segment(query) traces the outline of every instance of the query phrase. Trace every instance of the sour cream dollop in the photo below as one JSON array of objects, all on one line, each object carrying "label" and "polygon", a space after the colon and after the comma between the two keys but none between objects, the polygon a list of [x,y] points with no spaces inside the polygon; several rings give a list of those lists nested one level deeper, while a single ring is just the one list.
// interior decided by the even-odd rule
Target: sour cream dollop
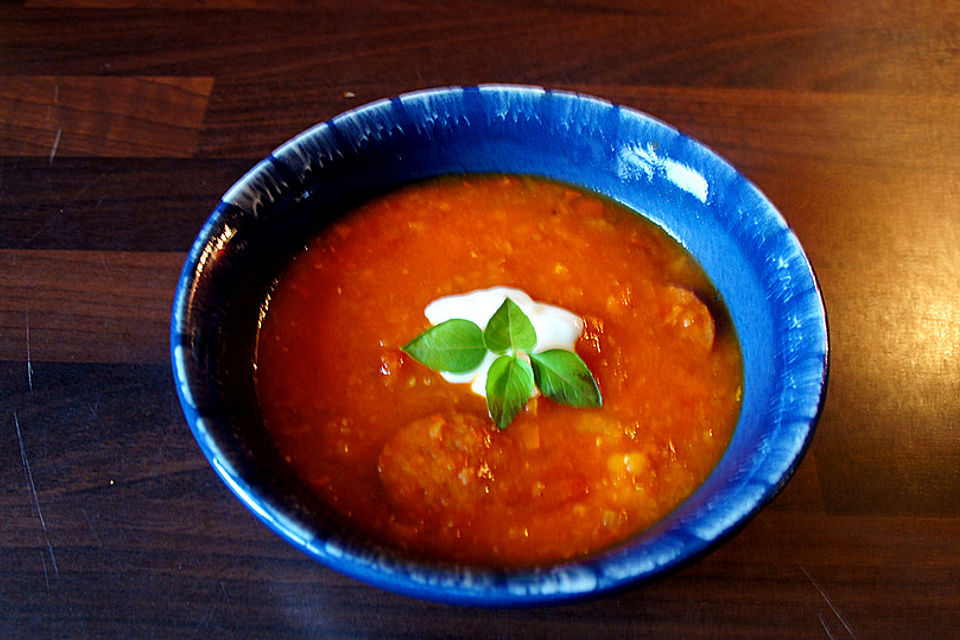
[{"label": "sour cream dollop", "polygon": [[[522,290],[505,287],[494,287],[461,294],[438,298],[427,305],[423,313],[432,324],[436,325],[451,319],[466,319],[485,329],[490,319],[507,297],[517,304],[533,325],[537,336],[537,342],[533,352],[537,353],[553,349],[575,351],[575,343],[583,331],[583,321],[580,316],[560,307],[536,302]],[[470,372],[455,374],[442,371],[443,378],[452,383],[470,383],[472,392],[485,397],[486,376],[490,366],[498,355],[488,352],[479,366]],[[535,387],[531,397],[538,395],[539,391]]]}]

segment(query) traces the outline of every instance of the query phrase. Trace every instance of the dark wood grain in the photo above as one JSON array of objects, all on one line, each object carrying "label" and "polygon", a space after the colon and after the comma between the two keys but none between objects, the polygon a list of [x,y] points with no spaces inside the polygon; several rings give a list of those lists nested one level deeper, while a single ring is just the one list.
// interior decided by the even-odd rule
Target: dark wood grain
[{"label": "dark wood grain", "polygon": [[189,157],[194,153],[198,129],[202,123],[213,82],[211,78],[60,76],[6,76],[0,92],[0,155],[39,156],[47,157],[51,165],[57,156],[146,157]]},{"label": "dark wood grain", "polygon": [[[377,82],[401,90],[446,83],[470,83],[505,79],[559,84],[585,79],[621,84],[800,88],[837,91],[926,94],[956,94],[958,81],[956,54],[958,15],[956,4],[945,0],[914,3],[907,9],[896,3],[758,3],[746,0],[714,6],[662,0],[637,8],[628,3],[603,2],[383,3],[370,1],[290,4],[292,10],[237,11],[221,10],[170,12],[160,2],[156,11],[141,8],[120,12],[33,9],[5,11],[0,36],[20,57],[0,65],[1,73],[44,74],[53,66],[68,74],[184,75],[188,68],[192,75],[325,84],[344,87],[358,81]],[[50,47],[48,42],[75,41],[76,48]]]},{"label": "dark wood grain", "polygon": [[167,362],[169,346],[168,330],[175,286],[186,254],[80,251],[12,251],[0,251],[0,261],[6,274],[0,293],[0,360],[89,362]]},{"label": "dark wood grain", "polygon": [[[735,2],[580,0],[494,2],[223,0],[27,0],[0,4],[0,481],[0,636],[17,638],[294,637],[355,638],[640,638],[960,638],[960,192],[960,3],[945,1],[842,0]],[[214,475],[183,421],[167,361],[167,332],[172,295],[185,252],[220,195],[253,164],[287,138],[340,112],[378,98],[425,87],[480,82],[531,83],[591,93],[660,117],[721,153],[765,191],[797,234],[818,274],[830,318],[833,362],[828,399],[811,449],[782,494],[722,547],[661,581],[574,606],[512,611],[448,607],[388,594],[336,574],[292,550],[247,512]]]},{"label": "dark wood grain", "polygon": [[226,190],[255,163],[257,159],[200,159],[59,157],[51,164],[46,157],[0,157],[0,249],[47,250],[133,251],[139,252],[164,251],[186,252],[201,225]]}]

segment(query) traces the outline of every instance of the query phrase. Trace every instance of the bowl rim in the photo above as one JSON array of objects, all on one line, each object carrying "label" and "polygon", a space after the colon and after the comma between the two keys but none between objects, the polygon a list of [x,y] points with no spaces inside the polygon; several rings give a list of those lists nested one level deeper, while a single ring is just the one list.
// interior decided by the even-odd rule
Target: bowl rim
[{"label": "bowl rim", "polygon": [[[226,191],[194,240],[177,284],[170,329],[171,355],[175,386],[186,419],[203,454],[222,481],[259,520],[298,549],[331,568],[366,583],[409,596],[455,604],[490,606],[532,606],[593,598],[657,578],[695,560],[736,533],[781,490],[800,463],[809,446],[826,398],[830,358],[828,322],[819,283],[806,255],[780,213],[758,189],[715,152],[651,115],[582,93],[547,89],[533,85],[485,84],[468,87],[450,86],[419,90],[364,104],[313,126],[277,147]],[[222,228],[227,209],[255,215],[264,197],[265,183],[277,189],[276,169],[308,142],[336,127],[362,120],[397,106],[461,98],[468,91],[532,100],[547,96],[576,103],[588,110],[616,109],[619,117],[642,120],[648,126],[681,140],[720,170],[734,174],[756,198],[759,210],[786,240],[811,288],[805,291],[811,330],[810,342],[815,348],[812,376],[803,393],[806,415],[791,426],[797,435],[781,461],[774,478],[739,500],[739,511],[702,536],[688,535],[669,541],[683,550],[660,560],[632,557],[638,546],[665,532],[671,515],[640,534],[605,551],[549,566],[500,570],[408,559],[388,549],[355,550],[335,539],[318,540],[307,525],[279,509],[270,496],[262,496],[255,483],[234,466],[215,437],[195,399],[203,383],[187,349],[184,336],[193,331],[193,301],[204,256]]]}]

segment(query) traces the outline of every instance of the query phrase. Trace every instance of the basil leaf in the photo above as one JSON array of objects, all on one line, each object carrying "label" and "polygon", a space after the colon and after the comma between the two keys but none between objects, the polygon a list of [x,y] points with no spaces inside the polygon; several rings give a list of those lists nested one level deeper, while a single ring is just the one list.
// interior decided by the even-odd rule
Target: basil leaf
[{"label": "basil leaf", "polygon": [[438,371],[454,373],[464,373],[479,367],[486,353],[486,348],[484,344],[483,332],[477,324],[464,319],[452,319],[432,327],[400,349],[429,368]]},{"label": "basil leaf", "polygon": [[521,350],[526,351],[533,349],[536,344],[537,338],[533,325],[517,304],[507,297],[488,322],[487,326],[484,332],[484,340],[487,348],[495,353],[504,353],[512,349],[514,354]]},{"label": "basil leaf", "polygon": [[529,354],[537,386],[544,395],[558,403],[578,408],[594,408],[602,406],[602,399],[597,383],[586,364],[575,352],[558,349],[553,349],[541,353]]},{"label": "basil leaf", "polygon": [[516,356],[502,355],[491,364],[487,375],[486,386],[487,407],[491,417],[500,430],[505,429],[531,397],[534,389],[534,377],[530,364]]}]

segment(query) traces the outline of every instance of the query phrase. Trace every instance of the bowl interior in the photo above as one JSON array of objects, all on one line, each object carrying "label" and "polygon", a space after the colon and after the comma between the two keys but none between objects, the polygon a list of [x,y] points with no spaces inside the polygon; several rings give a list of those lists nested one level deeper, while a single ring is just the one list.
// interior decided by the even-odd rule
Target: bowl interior
[{"label": "bowl interior", "polygon": [[[198,443],[221,478],[259,518],[300,549],[344,573],[391,590],[436,600],[489,605],[533,604],[593,595],[653,577],[690,559],[727,536],[779,491],[798,463],[812,435],[825,392],[828,350],[825,312],[813,272],[796,239],[768,200],[731,166],[704,147],[657,120],[594,98],[532,87],[488,86],[424,91],[374,103],[316,126],[276,150],[226,193],[198,236],[183,270],[176,298],[171,334],[174,373],[184,410]],[[421,178],[464,172],[533,174],[577,185],[608,196],[656,222],[695,256],[724,298],[740,340],[744,363],[745,389],[741,416],[727,453],[703,486],[664,521],[605,553],[561,565],[504,572],[412,562],[357,535],[300,488],[264,433],[255,400],[251,367],[262,302],[279,270],[316,230],[369,196]]]}]

